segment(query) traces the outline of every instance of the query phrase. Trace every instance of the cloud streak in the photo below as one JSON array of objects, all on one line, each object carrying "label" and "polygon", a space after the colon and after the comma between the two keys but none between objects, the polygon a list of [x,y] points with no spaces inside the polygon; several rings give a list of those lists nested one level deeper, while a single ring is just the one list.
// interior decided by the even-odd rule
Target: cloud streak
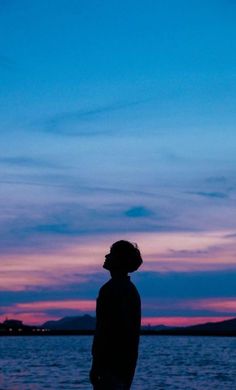
[{"label": "cloud streak", "polygon": [[[121,7],[97,7],[98,15],[91,19],[90,2],[83,2],[82,13],[79,5],[75,18],[74,6],[61,7],[55,18],[55,6],[49,2],[47,7],[27,2],[27,10],[11,0],[1,0],[1,36],[5,37],[0,54],[0,67],[5,76],[1,85],[2,104],[0,141],[4,152],[0,158],[0,200],[1,204],[0,223],[0,298],[4,303],[8,302],[8,313],[12,314],[11,304],[50,301],[54,307],[51,316],[59,316],[74,311],[73,307],[55,307],[55,301],[92,300],[103,280],[102,265],[104,256],[112,242],[122,238],[137,242],[143,252],[144,262],[141,273],[133,276],[139,285],[144,299],[165,298],[202,299],[234,297],[235,281],[236,226],[235,211],[236,186],[235,175],[235,58],[235,26],[230,14],[222,16],[221,7],[215,6],[213,16],[211,5],[197,8],[189,4],[183,17],[183,23],[175,23],[179,8],[177,1],[171,13],[158,2],[151,2],[157,12],[147,12],[147,4],[135,11],[135,19],[145,23],[141,37],[138,23],[130,23],[134,16],[131,2],[127,2],[126,21]],[[175,314],[173,305],[164,315],[195,316],[212,312],[210,307],[190,308],[179,308]],[[40,304],[34,312],[35,316],[45,318],[49,309]],[[126,23],[122,31],[111,25],[113,18]],[[147,305],[144,313],[151,318],[159,313]],[[30,306],[21,306],[21,314],[29,317]],[[173,28],[173,40],[165,33],[167,24]],[[20,56],[24,69],[13,61]],[[41,23],[33,23],[37,14],[37,21],[46,20],[42,29]]]},{"label": "cloud streak", "polygon": [[[165,298],[153,300],[143,300],[143,313],[142,324],[158,324],[163,323],[167,325],[171,323],[180,325],[182,320],[182,325],[201,323],[211,321],[219,321],[236,316],[236,297],[229,297],[225,299],[214,298],[196,299],[171,299]],[[8,318],[12,316],[23,320],[27,319],[28,323],[39,323],[39,318],[44,321],[51,319],[57,319],[67,315],[74,316],[88,313],[94,315],[95,311],[96,303],[95,299],[90,300],[76,299],[63,299],[61,300],[48,300],[42,301],[17,303],[2,307],[0,314],[3,318],[7,316]]]},{"label": "cloud streak", "polygon": [[111,129],[108,131],[103,128],[101,130],[97,127],[92,129],[88,127],[86,129],[77,127],[73,129],[73,125],[83,123],[87,123],[96,119],[101,118],[108,114],[112,113],[121,112],[125,110],[134,108],[139,106],[153,101],[153,99],[141,99],[136,101],[126,102],[118,102],[98,107],[65,112],[51,116],[46,120],[39,123],[41,124],[46,132],[69,136],[90,135],[90,136],[94,135],[109,134],[111,131]]},{"label": "cloud streak", "polygon": [[[204,242],[201,234],[186,233],[184,237],[179,233],[153,233],[129,232],[121,234],[117,233],[104,235],[79,235],[71,239],[61,239],[61,235],[51,244],[52,238],[48,237],[47,246],[40,250],[36,249],[35,241],[28,252],[21,252],[17,250],[11,253],[1,254],[1,264],[0,285],[1,291],[19,291],[36,290],[42,287],[50,287],[55,289],[76,283],[80,283],[84,285],[85,290],[89,290],[88,281],[95,272],[100,272],[105,253],[113,242],[122,238],[138,243],[145,256],[141,274],[143,278],[155,278],[149,284],[157,287],[162,279],[167,283],[169,275],[177,275],[173,272],[182,273],[182,278],[190,272],[194,272],[204,280],[204,271],[211,271],[213,276],[217,269],[222,272],[222,284],[225,275],[230,279],[230,271],[235,270],[235,239],[224,238],[224,235],[212,234]],[[182,287],[175,281],[171,280],[172,287],[170,291],[174,291],[173,286],[177,284],[180,292]],[[185,258],[181,254],[185,245],[188,255],[184,252]],[[217,290],[213,277],[210,284]],[[145,281],[144,290],[147,294],[148,286]],[[191,294],[191,288],[194,284],[191,284],[187,294]],[[205,254],[199,255],[199,250],[204,250]],[[168,276],[159,277],[157,273]],[[155,292],[159,297],[159,290]],[[197,283],[194,287],[197,291]],[[229,272],[224,275],[224,271]],[[191,280],[186,277],[186,281]]]},{"label": "cloud streak", "polygon": [[52,168],[58,168],[58,165],[52,162],[40,159],[34,158],[36,157],[18,156],[8,156],[6,157],[0,157],[0,165],[11,166],[21,168],[43,168],[47,169]]},{"label": "cloud streak", "polygon": [[194,191],[188,193],[191,193],[189,194],[197,195],[201,197],[203,197],[213,199],[225,199],[229,198],[229,195],[227,193],[223,192],[218,192],[214,191],[210,192],[199,191],[193,192]]},{"label": "cloud streak", "polygon": [[39,301],[31,303],[17,303],[9,307],[4,307],[5,311],[11,310],[17,314],[29,312],[29,313],[38,312],[47,312],[47,313],[55,311],[59,309],[63,310],[64,309],[68,309],[79,312],[95,312],[96,302],[95,300],[83,300],[72,300],[49,301]]},{"label": "cloud streak", "polygon": [[125,211],[125,215],[128,217],[133,218],[143,218],[152,216],[154,214],[151,210],[146,208],[147,207],[141,206],[135,206]]}]

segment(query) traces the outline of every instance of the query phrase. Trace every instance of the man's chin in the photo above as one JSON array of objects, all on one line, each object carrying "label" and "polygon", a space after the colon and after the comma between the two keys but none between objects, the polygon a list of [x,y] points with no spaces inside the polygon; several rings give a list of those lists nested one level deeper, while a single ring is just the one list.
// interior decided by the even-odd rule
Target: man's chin
[{"label": "man's chin", "polygon": [[107,264],[108,263],[104,262],[103,267],[104,269],[108,270]]}]

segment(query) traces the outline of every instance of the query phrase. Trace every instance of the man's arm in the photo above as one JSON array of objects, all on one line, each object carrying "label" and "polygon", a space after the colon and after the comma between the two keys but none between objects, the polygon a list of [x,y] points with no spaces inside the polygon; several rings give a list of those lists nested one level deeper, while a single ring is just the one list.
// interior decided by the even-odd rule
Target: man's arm
[{"label": "man's arm", "polygon": [[108,300],[109,294],[107,294],[107,290],[104,286],[100,289],[96,304],[96,326],[94,338],[92,348],[92,354],[93,358],[92,367],[90,373],[90,380],[93,385],[98,382],[102,371],[103,371],[106,364],[106,350],[105,345],[107,336],[106,331],[107,333],[107,313],[109,310],[109,304]]}]

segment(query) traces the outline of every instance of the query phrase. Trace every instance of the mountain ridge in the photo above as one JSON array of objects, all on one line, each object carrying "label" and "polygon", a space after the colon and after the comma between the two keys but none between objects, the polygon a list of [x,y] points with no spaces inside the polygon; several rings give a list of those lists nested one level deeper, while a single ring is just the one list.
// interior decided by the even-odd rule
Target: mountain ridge
[{"label": "mountain ridge", "polygon": [[[86,314],[82,316],[64,317],[58,320],[48,321],[38,326],[32,326],[23,324],[22,321],[10,319],[0,323],[0,335],[11,334],[16,334],[20,335],[27,334],[46,334],[50,335],[57,334],[94,334],[96,323],[96,318],[90,315]],[[204,335],[209,336],[213,335],[220,336],[236,336],[236,318],[232,318],[232,319],[215,322],[209,322],[183,327],[169,327],[164,325],[146,326],[141,326],[141,334],[145,335]]]}]

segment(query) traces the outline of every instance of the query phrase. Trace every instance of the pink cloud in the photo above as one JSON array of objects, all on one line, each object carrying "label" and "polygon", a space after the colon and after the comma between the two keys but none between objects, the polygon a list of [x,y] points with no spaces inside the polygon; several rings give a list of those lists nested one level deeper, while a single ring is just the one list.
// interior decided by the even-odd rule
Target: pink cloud
[{"label": "pink cloud", "polygon": [[95,310],[96,302],[93,300],[63,300],[59,301],[44,301],[29,303],[17,303],[13,306],[17,310],[24,310],[37,311],[45,310],[64,309],[71,309],[85,311],[91,311]]},{"label": "pink cloud", "polygon": [[73,282],[86,281],[91,273],[96,273],[102,270],[102,266],[104,257],[112,243],[118,239],[123,238],[138,243],[144,258],[143,270],[163,272],[177,271],[181,272],[190,271],[225,269],[231,267],[235,267],[235,240],[230,231],[222,231],[218,232],[196,232],[192,233],[186,232],[170,233],[129,233],[121,235],[113,234],[104,236],[88,237],[79,238],[74,242],[57,250],[52,250],[47,252],[0,255],[1,266],[0,281],[0,290],[17,291],[33,289],[44,286],[52,287],[55,286],[64,286]]},{"label": "pink cloud", "polygon": [[190,301],[188,301],[181,303],[182,307],[187,308],[199,309],[216,311],[225,313],[230,312],[235,312],[236,314],[236,297],[230,297],[228,298],[216,298],[198,299]]},{"label": "pink cloud", "polygon": [[[2,321],[7,317],[21,320],[25,323],[30,324],[41,324],[49,320],[56,320],[62,317],[56,316],[52,314],[48,314],[46,310],[62,310],[71,309],[80,312],[90,312],[94,315],[96,303],[96,300],[63,300],[61,301],[45,301],[21,303],[17,303],[6,308],[5,313],[1,320]],[[158,325],[162,324],[172,326],[186,326],[201,323],[221,321],[232,318],[229,316],[196,316],[192,317],[184,316],[150,316],[142,318],[142,325]],[[220,311],[223,313],[231,312],[236,310],[236,298],[231,298],[223,300],[217,298],[215,299],[188,300],[183,302],[174,302],[174,307],[181,309],[203,309],[215,311]],[[173,303],[169,302],[157,302],[152,304],[153,303],[144,304],[144,308],[155,308],[160,310],[164,308],[169,309],[173,308]]]},{"label": "pink cloud", "polygon": [[81,311],[94,311],[96,306],[96,301],[94,300],[74,300],[70,299],[72,300],[68,300],[42,301],[32,302],[20,303],[16,303],[10,306],[5,307],[6,310],[10,310],[13,312],[18,313],[22,311],[26,311],[35,312],[35,313],[47,310],[68,309],[76,310]]},{"label": "pink cloud", "polygon": [[[149,325],[153,326],[157,325],[176,326],[187,326],[209,322],[213,322],[224,321],[233,317],[219,317],[215,316],[209,317],[203,317],[199,316],[193,317],[188,317],[182,316],[178,317],[164,316],[159,317],[142,317],[142,325]],[[33,325],[40,325],[47,321],[52,320],[56,320],[60,319],[60,317],[41,312],[22,312],[19,314],[11,311],[7,311],[5,315],[0,318],[0,321],[4,321],[6,318],[11,319],[21,320],[24,324]]]},{"label": "pink cloud", "polygon": [[193,311],[198,310],[203,310],[212,311],[212,316],[214,312],[230,313],[235,312],[236,314],[236,297],[230,297],[228,298],[217,298],[185,299],[187,298],[181,299],[161,299],[143,300],[143,308],[146,310],[154,310],[159,311],[176,309],[174,310],[189,310]]},{"label": "pink cloud", "polygon": [[34,313],[29,312],[23,313],[25,312],[17,313],[13,312],[15,311],[6,311],[5,315],[0,317],[0,322],[3,322],[6,318],[11,319],[19,320],[28,325],[40,325],[49,320],[57,320],[58,316],[49,315],[45,313],[41,312],[32,312]]},{"label": "pink cloud", "polygon": [[77,313],[85,312],[83,313],[92,312],[94,315],[96,304],[96,300],[62,300],[60,301],[41,301],[37,302],[17,303],[14,304],[5,308],[5,312],[2,317],[2,321],[7,317],[21,320],[25,323],[30,324],[39,324],[48,320],[54,320],[59,319],[58,315],[48,314],[47,311],[59,310],[63,311],[69,309],[74,310],[79,312]]}]

